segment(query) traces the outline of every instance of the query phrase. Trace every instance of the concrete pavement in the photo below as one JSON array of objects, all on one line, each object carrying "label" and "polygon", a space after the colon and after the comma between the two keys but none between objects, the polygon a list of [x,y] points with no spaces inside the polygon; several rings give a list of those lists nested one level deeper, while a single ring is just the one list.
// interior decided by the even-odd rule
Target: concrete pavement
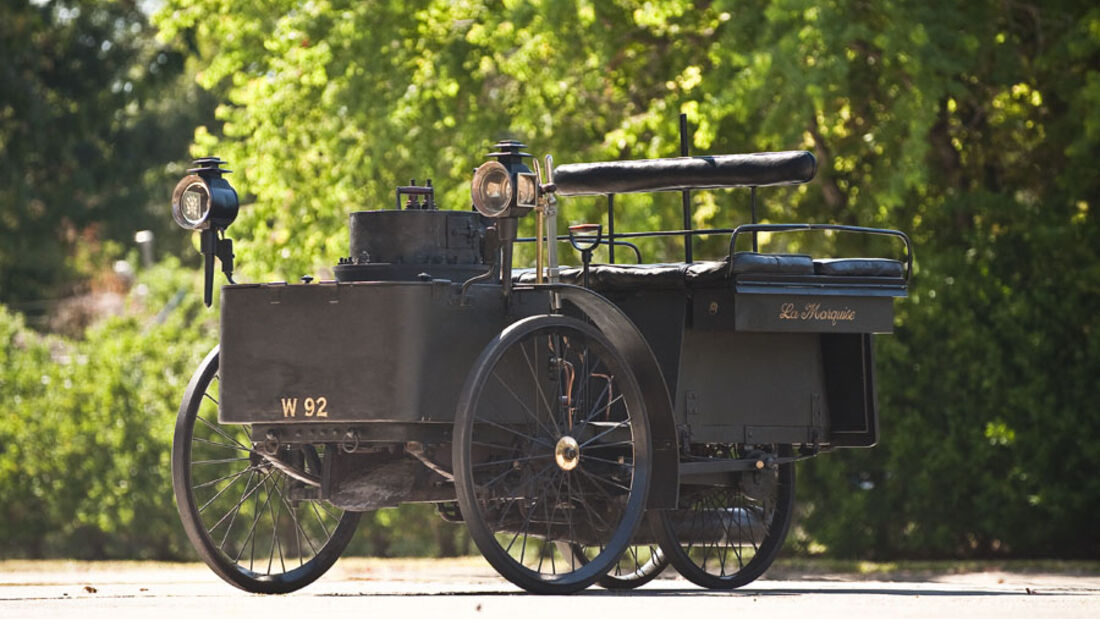
[{"label": "concrete pavement", "polygon": [[452,560],[400,560],[345,559],[317,583],[287,596],[257,596],[234,589],[201,565],[0,562],[0,619],[55,617],[87,619],[137,617],[161,619],[260,616],[381,617],[407,619],[424,617],[529,619],[586,617],[700,617],[747,614],[775,619],[784,617],[843,618],[872,614],[893,617],[1019,617],[1100,618],[1100,577],[1050,574],[977,573],[926,577],[916,581],[869,580],[845,575],[786,576],[784,580],[763,579],[745,588],[730,592],[705,591],[677,577],[662,578],[634,592],[620,593],[594,588],[574,596],[536,596],[525,594],[499,577],[479,558]]}]

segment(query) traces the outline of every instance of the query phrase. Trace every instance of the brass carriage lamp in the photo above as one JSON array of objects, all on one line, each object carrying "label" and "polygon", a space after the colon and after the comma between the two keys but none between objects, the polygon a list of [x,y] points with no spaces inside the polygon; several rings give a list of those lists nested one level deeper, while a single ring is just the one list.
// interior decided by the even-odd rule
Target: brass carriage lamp
[{"label": "brass carriage lamp", "polygon": [[495,226],[501,249],[501,263],[500,276],[505,296],[510,295],[511,283],[511,267],[513,244],[517,236],[518,219],[537,207],[539,189],[538,176],[523,162],[523,158],[532,156],[522,151],[525,145],[515,140],[505,140],[494,144],[494,151],[488,155],[498,159],[485,162],[475,170],[471,185],[471,196],[475,209],[484,216],[498,220]]},{"label": "brass carriage lamp", "polygon": [[225,162],[215,156],[193,160],[194,168],[187,170],[188,174],[175,187],[172,197],[172,215],[177,224],[187,230],[201,230],[200,250],[204,257],[204,304],[209,307],[212,302],[214,259],[218,258],[222,263],[222,271],[232,285],[233,258],[232,241],[224,236],[224,232],[236,218],[239,210],[239,200],[237,192],[222,176],[231,172],[221,167]]},{"label": "brass carriage lamp", "polygon": [[488,155],[498,160],[485,162],[475,170],[471,186],[471,195],[476,211],[489,218],[500,218],[504,217],[517,218],[524,215],[536,206],[538,194],[538,179],[534,172],[523,162],[523,158],[532,156],[520,150],[526,146],[518,141],[506,140],[494,145],[495,151]]}]

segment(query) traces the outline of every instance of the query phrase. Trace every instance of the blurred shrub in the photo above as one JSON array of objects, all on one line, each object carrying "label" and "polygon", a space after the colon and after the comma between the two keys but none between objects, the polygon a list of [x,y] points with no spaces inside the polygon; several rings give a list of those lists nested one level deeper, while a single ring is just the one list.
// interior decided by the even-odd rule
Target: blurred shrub
[{"label": "blurred shrub", "polygon": [[877,338],[881,443],[872,450],[848,450],[799,465],[799,497],[803,510],[804,549],[815,547],[834,556],[869,558],[976,557],[1095,558],[1100,556],[1100,479],[1094,471],[1100,458],[1100,417],[1095,397],[1100,381],[1100,229],[1095,219],[1081,219],[1070,225],[1058,220],[1057,208],[1034,209],[1006,200],[982,222],[990,229],[969,231],[962,247],[939,246],[922,254],[922,274],[909,299],[898,302],[900,325],[895,335]]},{"label": "blurred shrub", "polygon": [[181,556],[185,549],[171,494],[170,447],[176,409],[192,370],[215,341],[215,315],[203,312],[194,289],[194,275],[171,260],[141,275],[125,317],[112,318],[90,329],[82,341],[42,335],[26,328],[21,318],[0,306],[0,398],[6,413],[0,417],[0,538],[0,557],[43,556],[162,558]]}]

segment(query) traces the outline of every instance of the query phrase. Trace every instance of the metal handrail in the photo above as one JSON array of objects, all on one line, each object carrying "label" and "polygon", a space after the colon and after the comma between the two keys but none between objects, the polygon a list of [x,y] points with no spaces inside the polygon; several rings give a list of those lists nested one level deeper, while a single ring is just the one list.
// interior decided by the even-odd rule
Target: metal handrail
[{"label": "metal handrail", "polygon": [[[611,241],[608,239],[601,239],[599,244],[602,245],[626,246],[632,249],[636,255],[637,263],[642,264],[642,255],[639,248],[635,244],[623,241]],[[536,241],[536,237],[521,237],[514,240],[518,243],[522,242],[527,243]],[[559,235],[555,239],[560,242],[568,242],[570,237],[567,235]],[[624,235],[615,235],[619,237]]]}]

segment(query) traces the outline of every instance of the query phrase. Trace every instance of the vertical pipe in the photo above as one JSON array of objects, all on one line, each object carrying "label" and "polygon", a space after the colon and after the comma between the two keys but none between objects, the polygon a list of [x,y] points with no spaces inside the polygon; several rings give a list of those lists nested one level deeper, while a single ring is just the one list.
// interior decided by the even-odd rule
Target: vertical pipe
[{"label": "vertical pipe", "polygon": [[[756,199],[756,186],[751,186],[751,224],[757,224]],[[752,232],[752,249],[754,253],[758,252],[758,245],[757,232]]]},{"label": "vertical pipe", "polygon": [[536,284],[543,284],[543,260],[545,227],[544,216],[544,208],[540,205],[536,210],[536,280]]},{"label": "vertical pipe", "polygon": [[[683,221],[685,256],[685,262],[689,263],[693,263],[692,238],[690,231],[692,226],[691,211],[691,194],[690,190],[682,190],[682,197]],[[680,154],[683,158],[689,156],[687,125],[687,119],[686,114],[681,113],[679,118],[680,124]]]},{"label": "vertical pipe", "polygon": [[614,241],[615,237],[614,218],[614,194],[607,194],[608,206],[608,246],[609,264],[615,264],[615,248]]},{"label": "vertical pipe", "polygon": [[217,242],[217,230],[213,227],[209,227],[201,232],[201,242],[200,246],[204,259],[204,303],[206,307],[210,307],[212,303],[212,294],[214,278],[214,263],[216,254]]},{"label": "vertical pipe", "polygon": [[[547,197],[546,222],[549,240],[547,245],[548,281],[553,284],[559,283],[558,243],[557,238],[558,233],[557,216],[557,201],[554,193],[550,193]],[[545,165],[547,181],[553,183],[554,164],[552,156],[548,154],[545,157]],[[556,310],[561,308],[560,298],[557,293],[551,293],[552,308]]]}]

